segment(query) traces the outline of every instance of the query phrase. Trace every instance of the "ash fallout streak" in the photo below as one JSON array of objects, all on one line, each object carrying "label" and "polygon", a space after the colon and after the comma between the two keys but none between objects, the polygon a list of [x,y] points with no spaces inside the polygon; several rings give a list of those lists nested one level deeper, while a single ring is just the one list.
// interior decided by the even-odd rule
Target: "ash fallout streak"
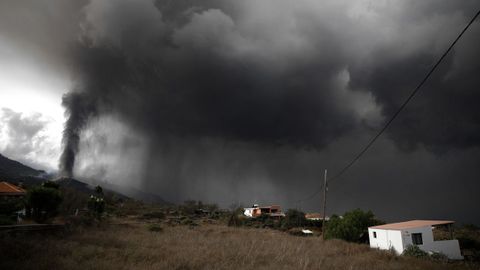
[{"label": "ash fallout streak", "polygon": [[[141,155],[134,155],[140,162],[139,176],[145,188],[178,195],[177,199],[208,193],[207,199],[215,200],[219,193],[234,194],[221,199],[226,203],[232,196],[242,201],[254,200],[256,196],[264,200],[283,200],[287,204],[299,197],[284,191],[303,185],[303,192],[316,184],[326,166],[333,172],[343,164],[395,111],[411,90],[469,19],[476,1],[441,4],[433,1],[396,3],[388,1],[369,5],[365,2],[331,1],[295,1],[257,1],[120,1],[113,3],[102,1],[87,2],[79,11],[75,38],[66,43],[68,63],[75,87],[62,99],[68,118],[65,127],[60,168],[62,174],[70,176],[74,173],[77,155],[89,152],[81,146],[84,134],[91,132],[91,140],[107,146],[109,140],[94,132],[106,117],[113,117],[141,139],[131,139],[104,150],[109,154],[120,153],[126,156],[137,144],[146,145]],[[449,182],[446,176],[464,166],[455,197],[478,186],[475,180],[480,174],[473,164],[479,157],[480,113],[477,107],[480,64],[473,59],[480,59],[479,41],[480,29],[477,21],[415,99],[390,128],[378,148],[349,175],[365,185],[345,188],[346,193],[356,189],[365,197],[375,194],[388,181],[394,186],[421,178],[419,190]],[[244,186],[256,182],[269,196],[245,195]],[[203,192],[201,186],[218,187],[221,191]],[[343,201],[338,208],[352,208],[352,202]],[[424,167],[410,166],[410,160],[416,160]],[[437,196],[442,197],[448,190],[439,188]],[[468,204],[460,200],[456,205]],[[366,208],[373,205],[365,201]]]}]

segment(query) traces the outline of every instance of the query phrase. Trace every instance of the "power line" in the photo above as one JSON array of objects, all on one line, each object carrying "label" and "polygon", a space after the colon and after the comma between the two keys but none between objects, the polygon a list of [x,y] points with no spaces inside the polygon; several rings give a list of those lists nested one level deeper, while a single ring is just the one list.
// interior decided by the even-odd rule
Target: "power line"
[{"label": "power line", "polygon": [[470,26],[476,19],[480,15],[480,10],[478,10],[474,17],[470,21],[461,32],[430,70],[423,79],[403,103],[395,113],[384,126],[370,141],[354,158],[353,160],[348,163],[345,167],[330,179],[330,183],[331,182],[339,177],[343,174],[364,154],[383,133],[400,113],[413,98],[435,70],[439,65]]},{"label": "power line", "polygon": [[[351,161],[329,180],[329,183],[337,179],[347,171],[352,165],[356,163],[360,158],[374,143],[384,132],[390,125],[394,120],[406,106],[410,102],[443,60],[466,31],[473,23],[480,14],[480,9],[477,12],[465,27],[438,60],[435,64],[417,86],[410,94],[407,98],[390,119],[386,123],[383,127],[368,143]],[[305,201],[309,200],[321,192],[323,185],[320,188],[305,199],[299,200],[297,202]]]}]

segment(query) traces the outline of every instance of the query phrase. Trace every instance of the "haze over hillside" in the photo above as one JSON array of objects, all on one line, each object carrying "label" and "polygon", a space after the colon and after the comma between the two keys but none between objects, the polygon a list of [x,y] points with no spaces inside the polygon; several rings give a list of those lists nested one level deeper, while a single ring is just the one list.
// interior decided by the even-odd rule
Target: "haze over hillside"
[{"label": "haze over hillside", "polygon": [[[480,203],[480,110],[478,105],[480,78],[480,22],[472,19],[478,9],[478,0],[440,1],[436,0],[374,1],[333,0],[315,1],[234,0],[182,1],[160,0],[72,1],[50,0],[0,1],[0,152],[30,165],[77,179],[99,181],[124,188],[147,191],[168,201],[179,203],[191,199],[217,203],[225,207],[232,204],[279,204],[286,208],[300,208],[312,213],[322,210],[321,185],[325,168],[330,178],[340,172],[381,129],[382,134],[361,158],[338,179],[329,184],[327,214],[341,213],[354,208],[370,209],[388,222],[410,219],[449,219],[480,224],[480,215],[476,208]],[[470,21],[471,25],[432,73],[431,68]],[[426,74],[432,74],[406,106],[402,105]]]}]

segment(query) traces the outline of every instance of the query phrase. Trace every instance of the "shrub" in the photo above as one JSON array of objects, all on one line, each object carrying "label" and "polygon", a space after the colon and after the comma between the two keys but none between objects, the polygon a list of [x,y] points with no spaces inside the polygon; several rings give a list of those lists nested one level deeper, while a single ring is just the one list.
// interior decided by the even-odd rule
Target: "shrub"
[{"label": "shrub", "polygon": [[141,218],[144,219],[163,219],[165,218],[165,214],[162,212],[149,212],[151,213],[147,213],[143,214]]},{"label": "shrub", "polygon": [[65,216],[74,214],[79,209],[80,209],[84,208],[88,201],[89,196],[86,194],[82,192],[80,192],[72,188],[66,187],[65,187],[61,189],[63,199],[62,202],[59,207],[59,213]]},{"label": "shrub", "polygon": [[228,222],[228,226],[240,226],[244,225],[243,219],[237,214],[234,212],[233,211],[229,218]]},{"label": "shrub", "polygon": [[430,258],[434,260],[446,262],[448,261],[448,257],[444,254],[440,252],[433,252],[430,254]]},{"label": "shrub", "polygon": [[57,191],[60,187],[58,183],[51,181],[47,181],[43,182],[41,186],[45,188],[50,188],[57,189]]},{"label": "shrub", "polygon": [[15,223],[15,219],[14,219],[15,217],[14,216],[10,216],[0,215],[0,225],[11,225]]},{"label": "shrub", "polygon": [[9,216],[13,215],[15,212],[20,211],[23,207],[23,203],[22,199],[16,198],[1,198],[0,201],[0,215],[4,215]]},{"label": "shrub", "polygon": [[402,254],[403,256],[407,256],[419,258],[423,258],[428,257],[428,253],[420,249],[418,246],[414,245],[408,245],[406,249],[404,250]]},{"label": "shrub", "polygon": [[346,212],[342,218],[335,215],[333,215],[328,222],[324,233],[326,239],[336,238],[345,240],[351,242],[366,242],[368,239],[368,227],[378,225],[382,223],[374,218],[374,214],[370,211],[365,212],[359,209],[354,210],[349,212]]},{"label": "shrub", "polygon": [[163,229],[160,224],[149,224],[147,227],[149,231],[155,232],[159,232],[163,231]]},{"label": "shrub", "polygon": [[192,219],[186,218],[185,220],[184,218],[181,222],[182,225],[197,226],[199,225],[194,221]]},{"label": "shrub", "polygon": [[42,222],[51,217],[56,216],[57,212],[59,206],[62,201],[62,196],[60,191],[55,187],[56,183],[52,182],[46,182],[39,187],[33,187],[27,191],[27,208],[30,208],[32,213],[33,219],[38,222]]},{"label": "shrub", "polygon": [[103,198],[92,195],[91,195],[88,201],[88,209],[89,209],[91,214],[93,214],[95,218],[100,219],[105,209],[105,201]]},{"label": "shrub", "polygon": [[305,213],[295,209],[289,209],[285,214],[285,218],[282,223],[282,227],[286,228],[301,227],[305,226],[307,223],[307,221],[305,217]]},{"label": "shrub", "polygon": [[98,184],[95,188],[95,193],[99,195],[99,196],[103,196],[104,192],[103,194],[103,188],[99,185]]}]

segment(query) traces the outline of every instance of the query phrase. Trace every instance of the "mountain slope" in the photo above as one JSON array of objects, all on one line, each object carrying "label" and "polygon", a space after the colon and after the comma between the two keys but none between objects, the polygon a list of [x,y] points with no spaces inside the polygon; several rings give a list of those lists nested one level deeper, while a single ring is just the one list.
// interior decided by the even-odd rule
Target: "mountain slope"
[{"label": "mountain slope", "polygon": [[[159,196],[133,188],[121,186],[100,181],[93,179],[89,179],[86,181],[70,178],[61,178],[56,180],[62,187],[70,188],[86,194],[93,194],[94,190],[94,186],[99,185],[103,187],[105,191],[116,195],[121,198],[128,198],[128,197],[150,203],[165,204],[169,204]],[[8,181],[18,185],[21,181],[26,187],[39,184],[46,180],[52,180],[53,175],[48,175],[44,170],[37,170],[27,166],[17,161],[8,158],[0,154],[0,181]]]},{"label": "mountain slope", "polygon": [[41,170],[37,170],[23,164],[17,161],[8,158],[0,154],[0,181],[10,181],[16,183],[21,181],[28,185],[37,183],[40,181],[44,180],[47,175],[45,171]]}]

